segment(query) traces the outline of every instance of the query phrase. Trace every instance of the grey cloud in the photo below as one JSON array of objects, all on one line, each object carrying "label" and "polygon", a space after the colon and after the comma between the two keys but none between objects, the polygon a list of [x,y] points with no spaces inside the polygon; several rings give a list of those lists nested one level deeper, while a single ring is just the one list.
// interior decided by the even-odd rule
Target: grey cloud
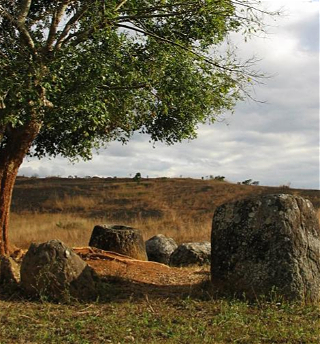
[{"label": "grey cloud", "polygon": [[319,52],[319,13],[313,13],[308,16],[304,17],[303,19],[298,21],[298,22],[291,25],[288,25],[287,29],[290,34],[298,39],[298,43],[299,47],[302,51],[306,51]]},{"label": "grey cloud", "polygon": [[21,176],[25,176],[29,177],[34,176],[40,176],[38,172],[39,172],[37,168],[34,168],[30,166],[28,167],[21,167],[19,170],[19,175]]}]

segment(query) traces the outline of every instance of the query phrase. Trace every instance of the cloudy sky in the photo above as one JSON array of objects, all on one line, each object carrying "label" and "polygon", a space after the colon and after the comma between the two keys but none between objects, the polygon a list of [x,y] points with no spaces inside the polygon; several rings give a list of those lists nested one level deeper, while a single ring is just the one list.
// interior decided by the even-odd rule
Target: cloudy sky
[{"label": "cloudy sky", "polygon": [[20,175],[32,176],[36,174],[41,177],[55,175],[66,176],[70,175],[85,176],[89,175],[129,177],[139,172],[145,177],[186,177],[199,178],[211,175],[222,175],[232,182],[238,182],[247,179],[257,180],[262,185],[276,186],[281,185],[289,185],[296,188],[306,188],[319,189],[319,1],[297,0],[262,1],[270,9],[282,9],[282,15],[276,22],[270,21],[267,37],[253,38],[247,43],[241,42],[237,36],[232,38],[238,47],[240,56],[246,57],[254,55],[261,59],[256,68],[271,76],[261,85],[255,87],[253,96],[266,103],[247,101],[237,104],[234,114],[227,114],[213,125],[201,126],[197,139],[172,146],[157,144],[154,149],[146,137],[137,135],[125,146],[115,142],[109,145],[107,149],[101,151],[91,161],[72,164],[63,158],[35,160],[27,158],[20,169]]}]

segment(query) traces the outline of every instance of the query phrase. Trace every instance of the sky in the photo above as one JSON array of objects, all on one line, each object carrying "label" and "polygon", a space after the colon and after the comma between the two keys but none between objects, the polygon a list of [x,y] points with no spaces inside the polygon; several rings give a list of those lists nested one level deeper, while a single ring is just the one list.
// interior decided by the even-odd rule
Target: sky
[{"label": "sky", "polygon": [[60,157],[40,160],[28,158],[22,164],[19,175],[44,177],[49,176],[72,176],[132,177],[139,171],[143,177],[183,177],[200,178],[210,176],[225,176],[226,180],[236,183],[249,179],[259,181],[260,185],[273,186],[286,185],[294,188],[319,189],[319,1],[297,0],[275,0],[273,1],[262,1],[263,5],[270,10],[281,9],[282,13],[275,21],[267,19],[267,35],[252,38],[246,43],[235,34],[230,38],[238,48],[238,55],[244,59],[255,55],[259,60],[255,68],[270,76],[252,90],[252,96],[262,102],[247,100],[236,105],[234,113],[226,113],[212,125],[204,125],[199,127],[197,139],[168,146],[157,143],[154,148],[148,137],[136,134],[126,146],[116,142],[109,144],[106,149],[102,149],[88,162],[71,163],[66,159]]}]

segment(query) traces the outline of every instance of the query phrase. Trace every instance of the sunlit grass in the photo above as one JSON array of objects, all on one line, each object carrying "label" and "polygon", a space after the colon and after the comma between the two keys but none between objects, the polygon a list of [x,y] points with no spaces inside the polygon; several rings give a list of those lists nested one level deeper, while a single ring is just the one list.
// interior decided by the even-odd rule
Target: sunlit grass
[{"label": "sunlit grass", "polygon": [[13,213],[11,216],[10,241],[16,246],[22,248],[27,248],[31,242],[42,242],[53,239],[59,239],[69,246],[85,246],[89,243],[89,238],[95,222],[89,219],[83,218],[70,214],[43,214],[39,213],[18,215]]},{"label": "sunlit grass", "polygon": [[94,226],[100,224],[121,224],[130,226],[140,229],[145,240],[160,233],[173,238],[179,243],[197,241],[210,241],[211,221],[200,223],[189,221],[185,221],[172,212],[167,214],[162,218],[145,218],[137,216],[130,219],[118,220],[118,222],[113,218],[90,218],[82,217],[76,214],[68,213],[55,214],[45,213],[33,213],[17,214],[13,213],[11,216],[10,241],[16,246],[22,248],[27,248],[31,242],[43,242],[52,239],[58,239],[71,247],[82,246],[87,246]]}]

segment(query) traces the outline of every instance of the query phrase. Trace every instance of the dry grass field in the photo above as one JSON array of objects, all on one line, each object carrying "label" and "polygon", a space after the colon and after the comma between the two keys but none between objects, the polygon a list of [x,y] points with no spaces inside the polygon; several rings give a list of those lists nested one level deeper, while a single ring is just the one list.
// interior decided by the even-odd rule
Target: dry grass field
[{"label": "dry grass field", "polygon": [[160,233],[173,237],[177,242],[202,241],[210,239],[211,223],[214,211],[217,206],[227,201],[236,200],[251,195],[269,193],[292,193],[310,199],[316,209],[320,208],[319,190],[307,190],[291,189],[287,187],[269,187],[233,184],[214,180],[204,180],[184,178],[174,179],[161,178],[155,179],[142,179],[138,182],[132,179],[102,178],[78,179],[56,178],[47,178],[43,179],[18,177],[15,188],[12,205],[10,236],[12,243],[21,248],[27,248],[31,242],[40,242],[55,238],[60,239],[70,246],[87,246],[94,225],[104,223],[111,223],[128,225],[141,229],[145,239]]},{"label": "dry grass field", "polygon": [[[74,301],[69,304],[51,303],[43,296],[37,301],[27,300],[13,290],[0,289],[0,344],[25,343],[54,343],[65,344],[118,343],[177,344],[185,343],[202,344],[225,344],[230,343],[253,344],[318,344],[320,336],[319,324],[320,312],[319,305],[310,305],[299,302],[286,302],[275,294],[271,300],[258,300],[254,303],[238,299],[217,297],[208,279],[201,283],[174,285],[158,285],[133,282],[128,279],[122,280],[118,276],[115,280],[105,281],[102,297],[88,304]],[[223,202],[261,193],[295,193],[311,200],[317,210],[320,206],[318,190],[297,190],[286,188],[273,188],[245,185],[238,185],[212,180],[174,179],[144,179],[139,182],[129,179],[72,179],[50,178],[42,179],[18,178],[13,195],[10,236],[16,246],[26,248],[32,241],[39,242],[54,238],[58,238],[70,246],[86,246],[94,225],[107,222],[131,225],[141,229],[146,239],[157,233],[167,234],[179,242],[209,240],[213,214],[216,207]],[[187,268],[178,274],[193,272]]]}]

